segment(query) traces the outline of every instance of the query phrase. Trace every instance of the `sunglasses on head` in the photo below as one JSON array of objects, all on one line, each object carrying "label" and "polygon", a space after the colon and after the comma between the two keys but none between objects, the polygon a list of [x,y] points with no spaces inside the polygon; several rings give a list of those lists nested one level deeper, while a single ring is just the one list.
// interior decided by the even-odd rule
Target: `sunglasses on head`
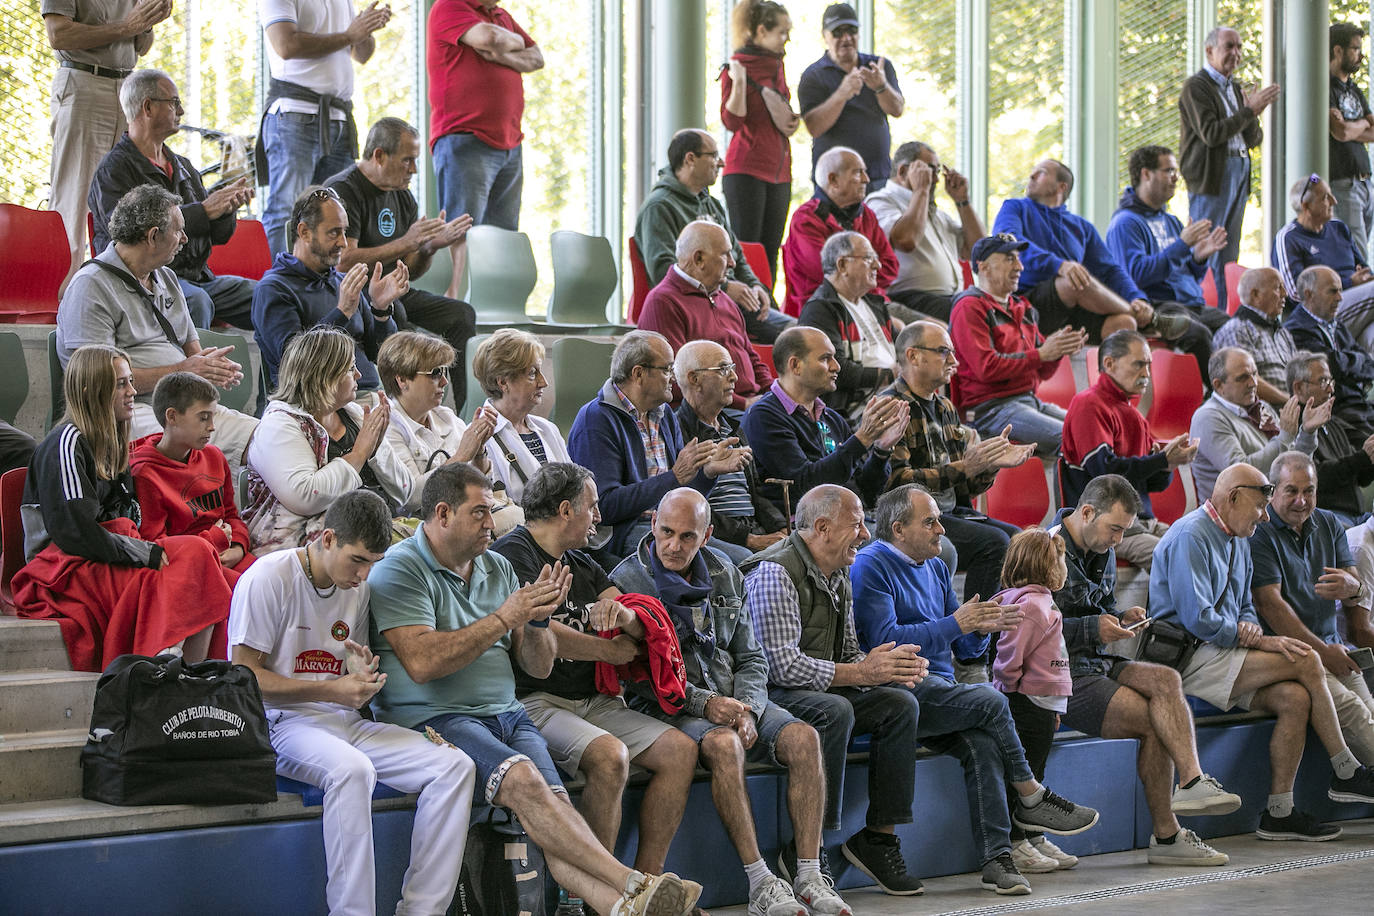
[{"label": "sunglasses on head", "polygon": [[1321,179],[1317,173],[1312,173],[1309,177],[1305,186],[1299,199],[1299,207],[1300,209],[1308,194],[1316,185]]}]

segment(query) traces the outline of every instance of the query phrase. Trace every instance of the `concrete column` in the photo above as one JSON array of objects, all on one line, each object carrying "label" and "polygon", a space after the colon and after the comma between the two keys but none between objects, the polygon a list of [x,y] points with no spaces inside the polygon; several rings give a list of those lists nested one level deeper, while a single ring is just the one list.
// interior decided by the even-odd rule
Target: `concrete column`
[{"label": "concrete column", "polygon": [[1073,0],[1069,5],[1068,104],[1066,158],[1076,175],[1076,187],[1068,202],[1069,209],[1084,217],[1104,232],[1116,205],[1120,189],[1116,187],[1117,168],[1120,157],[1128,152],[1117,149],[1119,40],[1116,4]]},{"label": "concrete column", "polygon": [[987,60],[989,11],[988,0],[965,0],[959,4],[956,38],[959,136],[958,164],[970,183],[970,200],[982,217],[985,225],[991,226],[987,213],[988,176],[988,67]]},{"label": "concrete column", "polygon": [[706,19],[705,0],[651,0],[648,22],[650,57],[641,70],[649,79],[646,96],[651,102],[643,120],[650,143],[643,166],[644,174],[636,176],[636,185],[647,193],[657,169],[666,163],[666,151],[673,134],[684,127],[704,127],[706,72]]},{"label": "concrete column", "polygon": [[1277,104],[1282,106],[1284,121],[1282,188],[1286,191],[1295,181],[1314,172],[1325,175],[1328,167],[1329,53],[1328,30],[1330,21],[1328,0],[1282,0],[1283,24],[1280,45],[1282,51],[1281,94]]}]

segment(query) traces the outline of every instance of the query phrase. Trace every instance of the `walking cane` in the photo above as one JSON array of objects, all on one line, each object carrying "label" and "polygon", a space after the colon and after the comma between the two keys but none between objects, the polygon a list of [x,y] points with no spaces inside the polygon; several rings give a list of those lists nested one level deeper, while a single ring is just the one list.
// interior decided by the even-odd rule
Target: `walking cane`
[{"label": "walking cane", "polygon": [[781,485],[783,492],[785,514],[787,521],[787,529],[790,534],[792,519],[792,515],[790,503],[790,485],[794,483],[792,479],[767,478],[764,482],[768,484],[772,484]]}]

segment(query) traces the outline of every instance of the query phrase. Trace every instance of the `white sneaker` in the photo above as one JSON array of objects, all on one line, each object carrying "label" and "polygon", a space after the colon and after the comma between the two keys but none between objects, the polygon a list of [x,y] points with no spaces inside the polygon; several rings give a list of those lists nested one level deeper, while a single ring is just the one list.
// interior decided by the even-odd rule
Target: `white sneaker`
[{"label": "white sneaker", "polygon": [[1048,857],[1033,847],[1028,839],[1022,839],[1013,842],[1011,852],[1012,860],[1018,871],[1025,873],[1040,874],[1052,872],[1058,869],[1058,863],[1053,859]]},{"label": "white sneaker", "polygon": [[814,877],[799,879],[794,886],[795,898],[804,905],[811,916],[853,916],[853,911],[839,896],[835,891],[832,884],[822,874]]},{"label": "white sneaker", "polygon": [[1152,864],[1184,866],[1219,866],[1228,864],[1229,857],[1211,847],[1203,841],[1191,829],[1181,828],[1172,844],[1159,844],[1155,836],[1151,837],[1146,860]]},{"label": "white sneaker", "polygon": [[797,901],[790,886],[780,878],[775,876],[761,884],[749,896],[747,916],[807,916],[806,908]]},{"label": "white sneaker", "polygon": [[1058,869],[1071,869],[1079,863],[1079,857],[1065,852],[1043,835],[1031,839],[1030,844],[1039,854],[1052,860],[1056,863]]},{"label": "white sneaker", "polygon": [[1171,807],[1174,814],[1184,816],[1221,815],[1233,813],[1241,807],[1242,801],[1239,796],[1225,791],[1219,781],[1206,774],[1202,774],[1198,781],[1190,788],[1177,787],[1172,796]]}]

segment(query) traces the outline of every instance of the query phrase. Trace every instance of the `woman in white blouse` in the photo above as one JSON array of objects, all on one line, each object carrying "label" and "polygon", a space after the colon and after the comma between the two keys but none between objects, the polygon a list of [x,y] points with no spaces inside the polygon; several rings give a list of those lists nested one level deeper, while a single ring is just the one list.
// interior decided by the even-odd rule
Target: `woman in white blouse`
[{"label": "woman in white blouse", "polygon": [[482,342],[474,357],[473,369],[476,379],[488,396],[486,404],[496,412],[494,431],[486,444],[486,452],[491,461],[490,477],[503,481],[511,499],[518,503],[525,484],[543,463],[570,461],[564,436],[551,421],[532,413],[541,403],[548,384],[541,369],[545,349],[532,334],[504,327]]},{"label": "woman in white blouse", "polygon": [[354,360],[354,340],[339,328],[316,326],[296,336],[288,343],[278,373],[278,386],[243,456],[248,475],[248,501],[241,513],[248,526],[254,554],[301,546],[319,532],[325,510],[339,497],[363,486],[384,497],[395,513],[412,500],[414,477],[385,439],[392,408],[383,394],[378,408],[363,408],[354,403],[359,375]]},{"label": "woman in white blouse", "polygon": [[484,447],[496,424],[496,410],[485,406],[479,408],[471,424],[467,424],[441,402],[449,383],[456,352],[448,342],[432,334],[403,330],[389,336],[379,350],[377,364],[384,390],[393,402],[386,438],[399,461],[406,466],[414,481],[412,498],[404,508],[414,513],[418,510],[424,483],[436,468],[444,464],[458,462],[471,462],[486,474],[491,472]]}]

